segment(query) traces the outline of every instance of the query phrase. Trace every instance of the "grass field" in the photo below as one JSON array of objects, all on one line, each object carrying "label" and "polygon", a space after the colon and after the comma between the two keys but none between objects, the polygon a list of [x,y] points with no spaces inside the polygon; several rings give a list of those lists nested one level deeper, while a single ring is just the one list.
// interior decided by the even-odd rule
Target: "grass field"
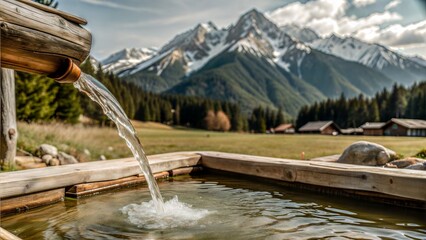
[{"label": "grass field", "polygon": [[[347,146],[356,141],[365,140],[381,144],[405,156],[411,156],[426,147],[426,138],[404,137],[378,137],[356,136],[332,136],[310,135],[279,135],[210,132],[206,131],[189,129],[175,129],[161,124],[136,122],[135,127],[147,154],[154,154],[178,151],[217,151],[295,159],[300,159],[300,154],[304,151],[306,159],[316,157],[341,153]],[[85,127],[80,125],[72,126],[60,124],[52,124],[46,125],[19,123],[18,129],[20,134],[18,143],[18,147],[27,151],[34,152],[36,147],[43,143],[55,145],[60,149],[76,155],[84,161],[98,159],[101,154],[105,155],[108,159],[126,157],[131,155],[125,144],[119,137],[114,128]],[[83,154],[85,148],[91,152],[90,157]]]}]

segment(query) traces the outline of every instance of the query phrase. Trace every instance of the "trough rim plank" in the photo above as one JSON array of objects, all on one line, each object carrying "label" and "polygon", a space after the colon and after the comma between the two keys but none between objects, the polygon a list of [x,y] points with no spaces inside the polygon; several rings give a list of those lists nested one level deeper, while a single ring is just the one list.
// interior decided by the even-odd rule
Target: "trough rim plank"
[{"label": "trough rim plank", "polygon": [[[82,183],[111,180],[137,175],[141,173],[138,163],[133,157],[113,160],[103,161],[96,161],[84,163],[43,168],[0,173],[0,198],[6,198],[58,188],[70,186]],[[200,160],[201,156],[193,152],[178,152],[174,153],[168,153],[148,156],[153,173],[155,173],[172,170],[176,168],[193,166],[197,165]]]},{"label": "trough rim plank", "polygon": [[[294,182],[306,184],[352,190],[357,190],[366,191],[384,194],[390,197],[402,197],[408,199],[419,201],[426,202],[426,191],[423,191],[423,187],[426,183],[426,171],[374,167],[328,162],[324,162],[284,159],[229,153],[213,152],[208,151],[199,153],[202,157],[201,163],[203,167],[219,170],[290,182]],[[268,173],[261,173],[267,169]]]}]

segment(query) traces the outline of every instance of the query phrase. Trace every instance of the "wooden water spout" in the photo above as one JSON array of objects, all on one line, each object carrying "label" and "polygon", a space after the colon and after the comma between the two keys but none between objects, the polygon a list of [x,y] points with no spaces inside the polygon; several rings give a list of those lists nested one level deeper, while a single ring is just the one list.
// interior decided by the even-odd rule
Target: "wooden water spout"
[{"label": "wooden water spout", "polygon": [[77,81],[81,73],[78,65],[87,58],[90,52],[92,40],[91,33],[81,26],[87,24],[86,20],[58,10],[27,0],[0,0],[0,7],[0,57],[1,63],[0,84],[0,164],[3,170],[4,165],[13,168],[16,148],[17,131],[16,126],[14,78],[13,70],[46,75],[61,83],[71,83]]},{"label": "wooden water spout", "polygon": [[78,79],[78,66],[89,55],[91,46],[91,33],[79,25],[86,24],[85,20],[71,15],[67,13],[32,2],[28,0],[1,0],[0,5],[1,53],[1,60],[2,68],[9,68],[22,71],[47,75],[61,82],[72,82]]}]

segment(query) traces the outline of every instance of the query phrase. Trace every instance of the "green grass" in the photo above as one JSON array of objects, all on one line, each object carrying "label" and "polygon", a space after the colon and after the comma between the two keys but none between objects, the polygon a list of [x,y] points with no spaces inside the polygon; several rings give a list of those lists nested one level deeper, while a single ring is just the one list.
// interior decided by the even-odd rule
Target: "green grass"
[{"label": "green grass", "polygon": [[[426,138],[404,137],[343,136],[299,135],[279,135],[212,132],[188,129],[173,129],[163,125],[151,123],[147,124],[137,123],[136,129],[147,154],[155,154],[179,151],[216,151],[285,158],[300,159],[301,152],[305,153],[305,159],[328,155],[339,154],[351,143],[362,140],[378,143],[405,156],[413,156],[426,146]],[[109,159],[132,156],[123,141],[119,138],[114,128],[106,128],[75,126],[56,124],[44,125],[19,123],[18,128],[20,135],[18,146],[27,151],[33,152],[37,146],[43,143],[53,144],[62,150],[70,152],[85,161],[90,160],[96,160],[101,153]],[[88,149],[91,153],[90,157],[83,155],[83,149]]]}]

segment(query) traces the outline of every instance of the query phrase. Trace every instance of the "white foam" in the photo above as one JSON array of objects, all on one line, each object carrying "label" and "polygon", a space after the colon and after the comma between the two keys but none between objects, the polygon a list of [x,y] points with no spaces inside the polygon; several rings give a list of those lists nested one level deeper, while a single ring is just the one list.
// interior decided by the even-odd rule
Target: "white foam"
[{"label": "white foam", "polygon": [[177,195],[174,198],[164,203],[164,212],[157,212],[154,202],[152,200],[148,202],[144,202],[140,204],[130,204],[120,209],[122,213],[128,216],[128,220],[133,224],[138,226],[139,228],[152,229],[166,229],[180,227],[187,227],[196,225],[198,221],[210,214],[210,211],[203,209],[195,209],[190,205],[179,201]]}]

